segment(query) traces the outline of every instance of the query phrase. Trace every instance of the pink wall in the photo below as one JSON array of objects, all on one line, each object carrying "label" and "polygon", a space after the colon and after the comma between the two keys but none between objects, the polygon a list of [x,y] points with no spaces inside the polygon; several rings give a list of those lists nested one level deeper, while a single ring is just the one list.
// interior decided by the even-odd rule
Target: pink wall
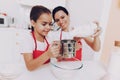
[{"label": "pink wall", "polygon": [[111,51],[114,46],[114,41],[116,40],[120,40],[120,0],[112,0],[112,6],[111,4],[110,14],[107,26],[105,34],[105,36],[104,40],[105,40],[103,44],[103,49],[101,57],[101,59],[103,62],[103,63],[107,64],[108,62]]}]

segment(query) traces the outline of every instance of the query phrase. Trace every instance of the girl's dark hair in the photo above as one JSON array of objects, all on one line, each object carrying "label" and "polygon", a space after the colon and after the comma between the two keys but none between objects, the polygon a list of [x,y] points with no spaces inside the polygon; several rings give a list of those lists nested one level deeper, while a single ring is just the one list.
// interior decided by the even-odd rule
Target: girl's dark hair
[{"label": "girl's dark hair", "polygon": [[[35,5],[37,6],[33,6],[30,13],[30,20],[32,20],[36,22],[39,17],[44,13],[52,14],[51,13],[51,11],[47,8],[43,6],[39,5]],[[33,25],[31,28],[33,32],[34,30]]]},{"label": "girl's dark hair", "polygon": [[35,5],[37,6],[33,6],[30,13],[30,20],[34,20],[36,22],[39,17],[40,16],[44,13],[52,14],[51,13],[51,11],[45,7],[40,5]]},{"label": "girl's dark hair", "polygon": [[68,16],[69,14],[68,10],[64,7],[60,6],[59,6],[55,8],[54,8],[52,12],[52,16],[55,21],[55,16],[56,12],[60,11],[61,10],[67,14]]}]

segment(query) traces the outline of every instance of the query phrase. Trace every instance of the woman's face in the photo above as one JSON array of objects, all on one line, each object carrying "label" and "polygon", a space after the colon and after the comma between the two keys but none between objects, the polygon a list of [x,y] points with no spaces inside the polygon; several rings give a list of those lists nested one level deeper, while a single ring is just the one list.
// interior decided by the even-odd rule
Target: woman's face
[{"label": "woman's face", "polygon": [[68,30],[69,22],[70,22],[69,15],[67,15],[64,11],[60,10],[61,11],[56,12],[54,18],[55,16],[55,21],[59,27],[60,26],[62,29],[63,30],[65,31]]},{"label": "woman's face", "polygon": [[38,34],[42,36],[46,36],[51,29],[52,25],[52,18],[51,14],[45,13],[41,15],[35,23],[34,21],[33,28],[34,26],[34,31],[38,33]]}]

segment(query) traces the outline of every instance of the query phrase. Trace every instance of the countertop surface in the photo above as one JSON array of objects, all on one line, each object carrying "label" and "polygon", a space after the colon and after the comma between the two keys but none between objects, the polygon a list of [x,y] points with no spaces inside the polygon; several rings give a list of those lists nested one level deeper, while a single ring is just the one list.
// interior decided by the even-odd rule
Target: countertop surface
[{"label": "countertop surface", "polygon": [[[69,76],[69,79],[68,77],[65,79],[62,78],[62,79],[59,78],[60,76],[58,77],[57,78],[53,72],[54,71],[51,67],[51,64],[49,64],[45,65],[38,69],[34,71],[30,71],[32,72],[26,70],[19,76],[14,80],[36,80],[40,79],[45,80],[100,80],[105,76],[106,72],[105,68],[103,66],[100,62],[92,61],[83,61],[82,64],[83,62],[83,67],[76,72],[70,73],[72,72],[61,72],[58,70],[59,75],[61,74],[61,77],[65,77],[67,73],[67,76]],[[65,76],[62,76],[63,75]]]}]

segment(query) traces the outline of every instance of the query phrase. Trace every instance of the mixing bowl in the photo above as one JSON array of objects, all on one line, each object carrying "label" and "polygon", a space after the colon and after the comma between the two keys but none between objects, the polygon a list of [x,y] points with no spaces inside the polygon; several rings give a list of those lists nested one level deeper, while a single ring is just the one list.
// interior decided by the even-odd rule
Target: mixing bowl
[{"label": "mixing bowl", "polygon": [[50,62],[51,66],[51,71],[54,76],[59,80],[74,80],[75,75],[77,74],[79,70],[83,67],[83,65],[81,61],[75,58],[65,58],[61,60],[58,61],[58,59],[54,58],[52,59],[51,60],[51,64]]}]

